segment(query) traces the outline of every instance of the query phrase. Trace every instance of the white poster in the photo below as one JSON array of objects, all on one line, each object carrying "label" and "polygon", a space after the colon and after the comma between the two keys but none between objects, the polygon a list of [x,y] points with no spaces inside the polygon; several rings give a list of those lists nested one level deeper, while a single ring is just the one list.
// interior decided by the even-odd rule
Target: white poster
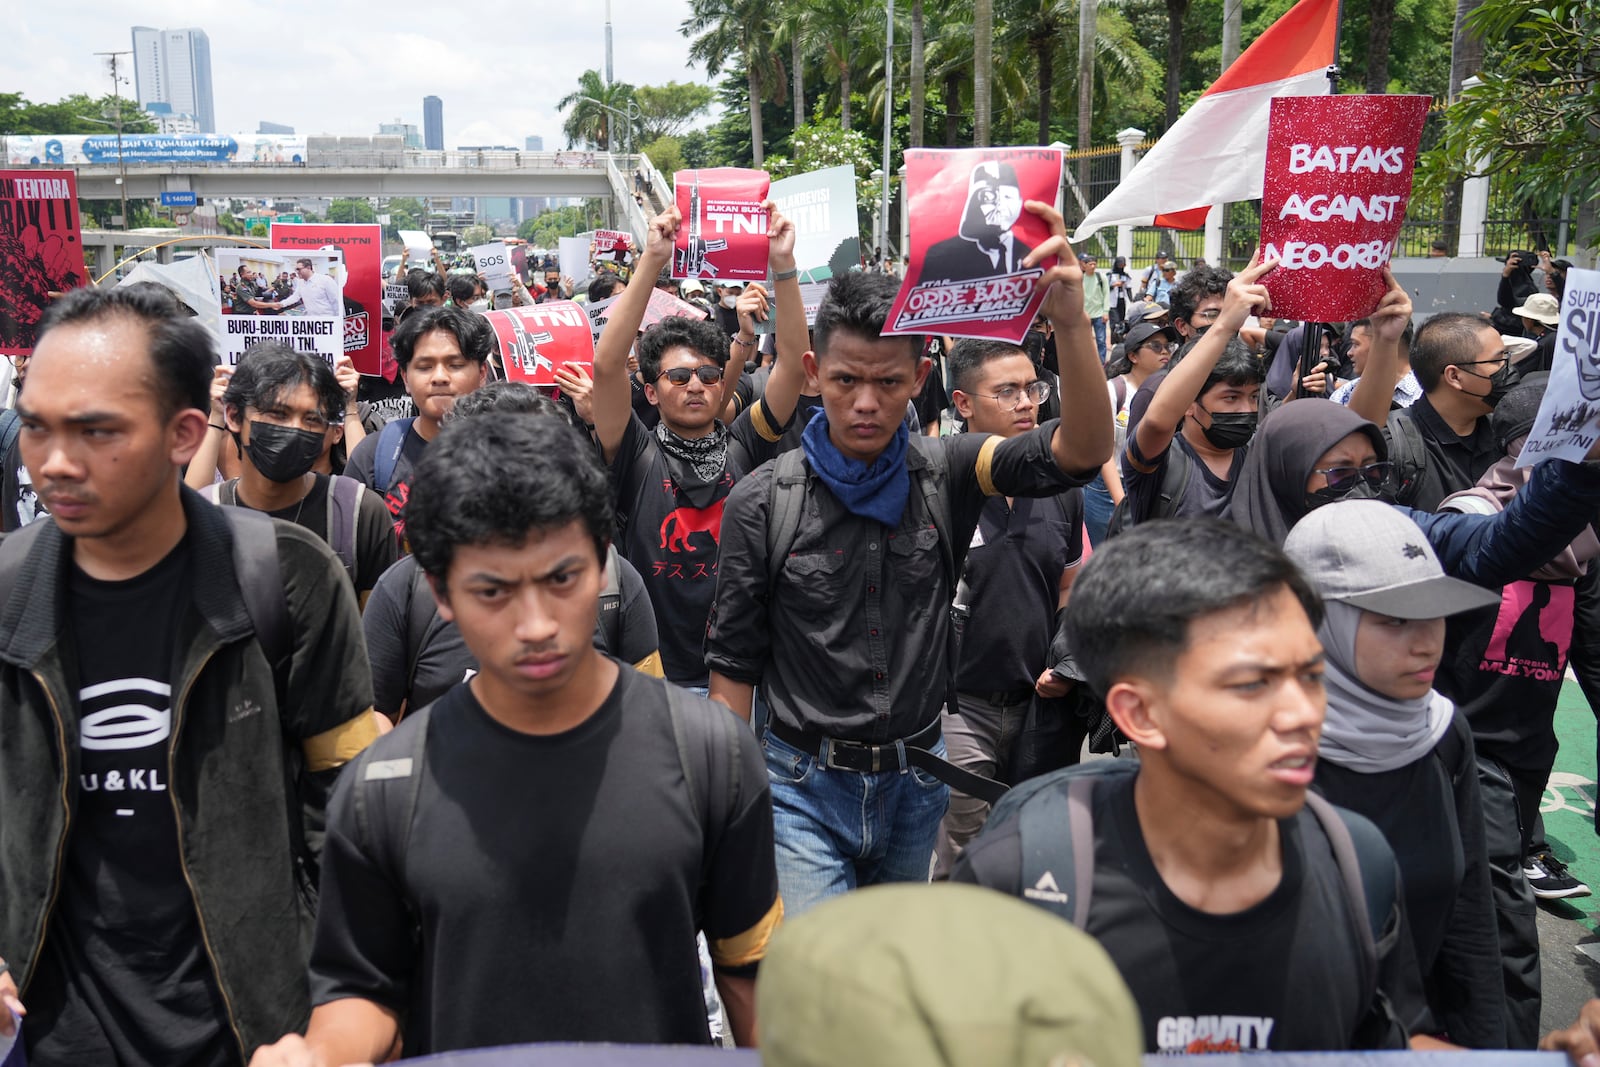
[{"label": "white poster", "polygon": [[221,291],[220,347],[226,365],[235,367],[248,348],[270,340],[298,350],[318,353],[332,366],[344,350],[344,263],[338,253],[316,253],[245,248],[216,250],[215,256]]},{"label": "white poster", "polygon": [[1567,272],[1552,369],[1536,422],[1516,462],[1519,468],[1553,457],[1581,462],[1600,437],[1600,271],[1573,268]]},{"label": "white poster", "polygon": [[424,232],[413,230],[400,230],[396,232],[409,253],[408,260],[411,266],[424,266],[431,260],[434,246],[431,237]]},{"label": "white poster", "polygon": [[574,283],[581,285],[591,272],[589,268],[589,239],[582,237],[561,237],[559,241],[559,269],[561,274],[572,279]]},{"label": "white poster", "polygon": [[475,262],[477,271],[483,278],[489,289],[496,292],[504,292],[512,290],[510,249],[500,241],[471,248],[470,252]]}]

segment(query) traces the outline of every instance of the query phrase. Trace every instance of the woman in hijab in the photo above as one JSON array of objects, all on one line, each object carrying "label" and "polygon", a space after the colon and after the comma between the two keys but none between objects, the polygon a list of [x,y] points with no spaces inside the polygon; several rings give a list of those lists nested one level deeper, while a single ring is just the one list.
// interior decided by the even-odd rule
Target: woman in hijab
[{"label": "woman in hijab", "polygon": [[1449,1041],[1473,1048],[1503,1048],[1506,1040],[1504,992],[1472,735],[1463,715],[1431,686],[1444,650],[1446,617],[1499,602],[1494,593],[1446,576],[1420,528],[1396,508],[1369,501],[1345,501],[1316,510],[1292,529],[1283,547],[1323,595],[1326,613],[1318,634],[1326,653],[1326,715],[1319,742],[1314,787],[1332,802],[1368,817],[1384,832],[1400,868],[1412,940],[1430,1008]]}]

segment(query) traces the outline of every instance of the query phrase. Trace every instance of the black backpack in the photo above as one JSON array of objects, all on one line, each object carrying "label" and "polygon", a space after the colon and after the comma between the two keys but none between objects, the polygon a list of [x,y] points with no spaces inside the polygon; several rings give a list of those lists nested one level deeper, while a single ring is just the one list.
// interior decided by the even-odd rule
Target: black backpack
[{"label": "black backpack", "polygon": [[1423,437],[1413,418],[1407,412],[1407,408],[1389,412],[1384,431],[1389,447],[1389,459],[1393,465],[1396,489],[1395,502],[1402,505],[1411,506],[1417,498],[1423,477],[1428,467],[1428,455]]},{"label": "black backpack", "polygon": [[[1178,445],[1175,437],[1168,449],[1167,459],[1164,467],[1155,508],[1149,519],[1163,519],[1176,517],[1184,501],[1189,485],[1192,462],[1185,450]],[[1114,536],[1136,524],[1129,514],[1129,496],[1125,495],[1115,506],[1107,523],[1106,538]]]},{"label": "black backpack", "polygon": [[[367,491],[366,485],[354,479],[335,475],[329,478],[325,539],[341,562],[353,585],[356,581],[358,572],[357,541],[361,500]],[[200,492],[211,503],[231,507],[240,507],[237,490],[239,479],[235,478],[224,482],[212,484]]]}]

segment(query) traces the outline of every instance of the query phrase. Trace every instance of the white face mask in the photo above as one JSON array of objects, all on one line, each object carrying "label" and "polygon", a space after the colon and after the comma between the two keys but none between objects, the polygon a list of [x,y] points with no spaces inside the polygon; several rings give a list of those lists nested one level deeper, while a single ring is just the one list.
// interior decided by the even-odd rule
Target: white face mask
[{"label": "white face mask", "polygon": [[726,308],[732,309],[736,307],[737,303],[737,296],[733,295],[726,295],[721,298],[721,305]]}]

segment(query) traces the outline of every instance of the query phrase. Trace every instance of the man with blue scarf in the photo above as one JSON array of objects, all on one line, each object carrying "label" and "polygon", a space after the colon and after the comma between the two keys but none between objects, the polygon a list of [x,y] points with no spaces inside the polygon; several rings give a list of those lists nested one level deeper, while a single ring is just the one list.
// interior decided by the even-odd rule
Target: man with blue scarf
[{"label": "man with blue scarf", "polygon": [[763,742],[772,792],[780,886],[790,915],[828,896],[878,882],[925,881],[949,790],[928,771],[944,753],[939,724],[954,670],[950,608],[956,578],[986,500],[991,496],[1046,497],[1088,482],[1112,453],[1109,401],[1083,299],[1082,272],[1068,245],[1061,216],[1046,204],[1030,201],[1025,209],[1047,220],[1054,235],[1028,255],[1026,265],[1061,257],[1038,281],[1058,343],[1063,418],[1009,438],[973,433],[938,439],[911,436],[903,425],[904,409],[931,370],[919,337],[880,336],[898,285],[886,276],[856,272],[834,278],[816,319],[812,350],[803,357],[810,392],[820,393],[823,406],[806,427],[801,456],[764,465],[735,484],[724,511],[716,593],[705,649],[713,697],[748,719],[756,684],[772,713]]}]

